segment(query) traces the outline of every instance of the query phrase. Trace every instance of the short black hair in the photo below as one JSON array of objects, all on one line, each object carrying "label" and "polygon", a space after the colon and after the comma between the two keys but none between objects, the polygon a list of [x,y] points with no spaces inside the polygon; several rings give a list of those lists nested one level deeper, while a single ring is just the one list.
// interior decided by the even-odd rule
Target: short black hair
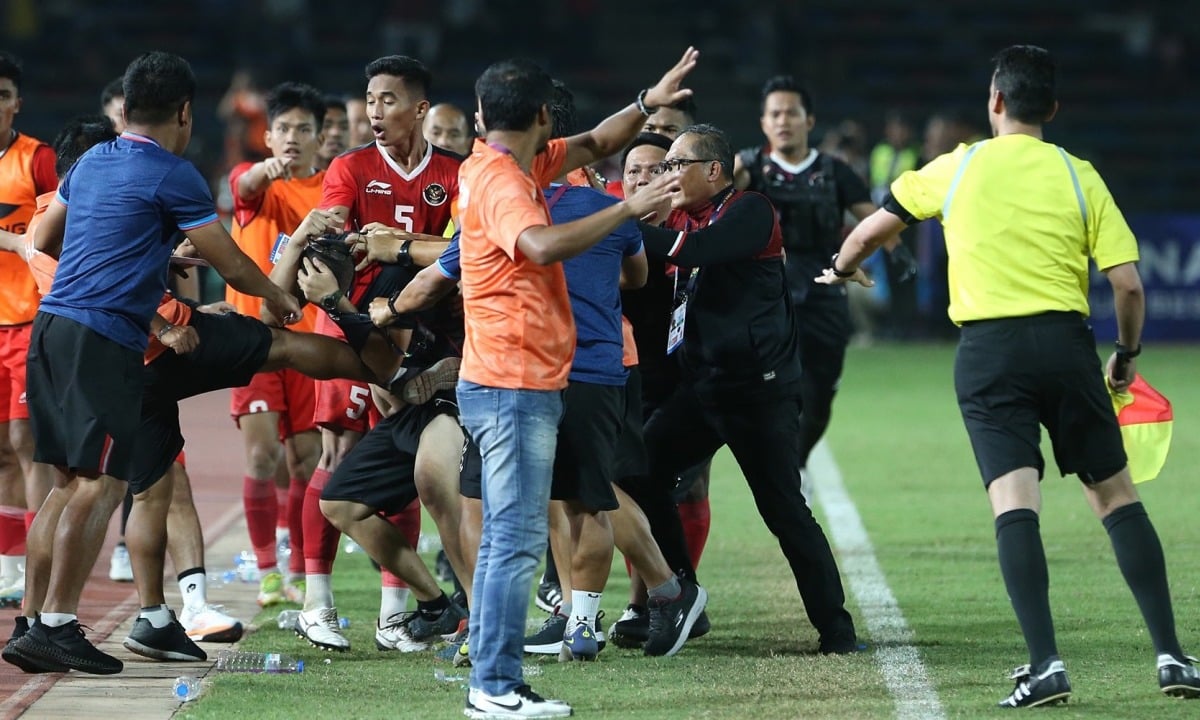
[{"label": "short black hair", "polygon": [[777,75],[767,79],[762,88],[760,102],[760,110],[765,110],[765,104],[768,96],[775,92],[790,92],[798,94],[802,105],[808,115],[814,115],[814,108],[811,95],[808,90],[791,75]]},{"label": "short black hair", "polygon": [[103,89],[100,96],[100,105],[101,109],[105,108],[112,100],[119,97],[124,99],[123,81],[123,77],[118,77],[108,83]]},{"label": "short black hair", "polygon": [[552,120],[552,138],[564,138],[575,134],[577,125],[576,112],[573,93],[569,89],[566,84],[558,80],[553,80],[554,98],[550,107]]},{"label": "short black hair", "polygon": [[334,94],[325,94],[322,99],[326,111],[339,109],[343,111],[344,113],[347,112],[347,99],[345,96]]},{"label": "short black hair", "polygon": [[691,123],[695,123],[698,118],[698,110],[693,96],[689,95],[680,100],[665,107],[677,110],[685,114]]},{"label": "short black hair", "polygon": [[697,137],[695,148],[699,157],[705,159],[714,159],[720,162],[724,175],[728,178],[733,178],[734,158],[733,150],[726,134],[715,125],[704,123],[691,126],[681,132],[680,137],[687,135],[693,135]]},{"label": "short black hair", "polygon": [[322,125],[326,111],[326,106],[323,95],[315,88],[306,84],[294,82],[284,82],[274,87],[266,96],[268,125],[272,124],[279,115],[294,109],[299,109],[309,112],[314,116],[315,130],[319,131]]},{"label": "short black hair", "polygon": [[638,134],[623,152],[621,158],[621,168],[625,166],[628,156],[632,150],[640,146],[651,145],[662,149],[664,152],[669,151],[672,141],[665,136],[655,133],[643,132]]},{"label": "short black hair", "polygon": [[117,137],[114,125],[107,116],[100,114],[87,114],[74,117],[66,124],[53,141],[53,148],[56,154],[55,168],[57,176],[61,179],[78,159],[94,145],[112,140]]},{"label": "short black hair", "polygon": [[15,56],[8,52],[0,51],[0,78],[7,78],[11,80],[19,93],[22,81],[23,69],[21,61]]},{"label": "short black hair", "polygon": [[193,100],[196,92],[196,79],[188,62],[178,55],[159,51],[142,54],[131,62],[124,75],[122,86],[125,99],[125,116],[130,123],[154,125],[168,121],[185,103]]},{"label": "short black hair", "polygon": [[401,78],[407,91],[420,99],[426,99],[430,91],[432,79],[432,75],[429,69],[417,59],[401,55],[389,55],[377,59],[369,63],[365,69],[365,76],[368,81],[379,75],[389,75]]},{"label": "short black hair", "polygon": [[521,131],[530,129],[542,107],[552,105],[555,92],[552,79],[541,67],[528,60],[505,60],[491,64],[476,81],[475,88],[486,129],[494,131]]},{"label": "short black hair", "polygon": [[1055,65],[1048,51],[1040,47],[1029,45],[1013,45],[999,52],[993,59],[993,82],[997,91],[1003,95],[1006,115],[1020,122],[1030,124],[1041,124],[1047,121],[1054,111],[1056,99],[1056,72]]}]

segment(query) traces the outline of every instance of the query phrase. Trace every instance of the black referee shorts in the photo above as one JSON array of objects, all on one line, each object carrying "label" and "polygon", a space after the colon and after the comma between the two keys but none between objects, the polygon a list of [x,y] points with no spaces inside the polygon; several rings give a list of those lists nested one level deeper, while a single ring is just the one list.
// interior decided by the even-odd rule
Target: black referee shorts
[{"label": "black referee shorts", "polygon": [[389,514],[400,512],[418,497],[415,479],[415,465],[421,434],[433,419],[440,415],[448,415],[457,420],[458,410],[451,393],[440,393],[425,404],[406,406],[380,422],[360,440],[333,473],[321,495],[321,500],[353,502]]},{"label": "black referee shorts", "polygon": [[214,390],[245,386],[266,362],[273,342],[270,328],[255,319],[235,313],[216,315],[194,311],[188,323],[197,333],[200,342],[194,351],[181,355],[169,350],[145,367],[140,420],[135,455],[129,480],[131,493],[138,494],[152,487],[167,471],[184,444],[179,424],[178,401]]},{"label": "black referee shorts", "polygon": [[128,482],[132,473],[143,383],[143,354],[119,344],[71,319],[39,311],[34,320],[27,360],[27,399],[34,442],[34,460],[89,474],[98,472]]},{"label": "black referee shorts", "polygon": [[1121,470],[1127,462],[1119,427],[1107,392],[1093,334],[1084,317],[1078,313],[1054,312],[1032,316],[965,323],[956,355],[954,375],[959,405],[985,487],[998,477],[1022,467],[1034,467],[1042,477],[1046,465],[1040,451],[1040,424],[1048,430],[1058,468],[1063,475],[1077,474],[1084,483],[1101,482]]},{"label": "black referee shorts", "polygon": [[564,415],[559,427],[550,498],[557,500],[575,500],[592,512],[614,510],[619,507],[612,485],[617,476],[615,455],[625,419],[625,387],[570,381],[564,395]]}]

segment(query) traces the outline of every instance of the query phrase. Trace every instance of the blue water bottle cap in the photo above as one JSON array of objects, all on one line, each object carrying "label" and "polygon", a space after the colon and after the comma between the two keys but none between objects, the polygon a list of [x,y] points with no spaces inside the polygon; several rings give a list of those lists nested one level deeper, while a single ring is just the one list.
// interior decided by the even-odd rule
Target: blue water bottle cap
[{"label": "blue water bottle cap", "polygon": [[303,672],[304,670],[305,664],[303,660],[299,660],[298,662],[297,660],[297,672]]}]

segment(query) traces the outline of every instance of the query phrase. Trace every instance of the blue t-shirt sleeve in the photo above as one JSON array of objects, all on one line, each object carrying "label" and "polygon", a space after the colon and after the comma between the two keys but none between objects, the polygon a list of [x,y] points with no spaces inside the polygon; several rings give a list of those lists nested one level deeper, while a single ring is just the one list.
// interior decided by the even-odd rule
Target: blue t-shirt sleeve
[{"label": "blue t-shirt sleeve", "polygon": [[636,255],[643,251],[643,242],[641,232],[635,221],[626,221],[613,232],[620,237],[622,242],[623,255],[627,257]]},{"label": "blue t-shirt sleeve", "polygon": [[446,278],[457,281],[461,279],[461,273],[460,250],[459,243],[460,233],[457,228],[449,244],[440,256],[436,262],[437,269]]},{"label": "blue t-shirt sleeve", "polygon": [[183,161],[165,175],[158,189],[158,197],[165,211],[176,223],[179,229],[185,231],[213,223],[218,220],[210,190],[195,166],[189,162]]},{"label": "blue t-shirt sleeve", "polygon": [[69,204],[70,186],[70,180],[73,176],[76,165],[72,165],[60,183],[56,193],[56,198],[62,205],[66,206]]}]

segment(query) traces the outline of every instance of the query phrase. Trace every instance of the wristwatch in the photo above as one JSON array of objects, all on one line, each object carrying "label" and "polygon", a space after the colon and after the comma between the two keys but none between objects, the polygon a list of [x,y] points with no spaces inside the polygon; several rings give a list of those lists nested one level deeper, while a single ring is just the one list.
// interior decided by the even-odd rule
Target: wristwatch
[{"label": "wristwatch", "polygon": [[846,270],[839,270],[836,265],[836,262],[840,253],[836,253],[831,257],[830,266],[831,270],[834,275],[839,278],[849,278],[854,276],[857,271],[856,269]]},{"label": "wristwatch", "polygon": [[638,93],[636,100],[636,105],[638,109],[644,116],[648,117],[654,113],[659,108],[656,106],[647,106],[645,103],[645,98],[648,92],[648,89],[643,89]]},{"label": "wristwatch", "polygon": [[337,311],[339,302],[342,297],[344,297],[344,293],[339,289],[338,289],[320,299],[318,304],[326,311],[332,313]]},{"label": "wristwatch", "polygon": [[1115,354],[1119,360],[1126,361],[1137,357],[1141,354],[1142,348],[1140,342],[1137,348],[1131,350],[1119,342],[1115,342]]},{"label": "wristwatch", "polygon": [[413,241],[412,239],[408,239],[403,242],[397,255],[396,262],[399,265],[403,267],[410,267],[412,264],[412,260],[410,252]]}]

